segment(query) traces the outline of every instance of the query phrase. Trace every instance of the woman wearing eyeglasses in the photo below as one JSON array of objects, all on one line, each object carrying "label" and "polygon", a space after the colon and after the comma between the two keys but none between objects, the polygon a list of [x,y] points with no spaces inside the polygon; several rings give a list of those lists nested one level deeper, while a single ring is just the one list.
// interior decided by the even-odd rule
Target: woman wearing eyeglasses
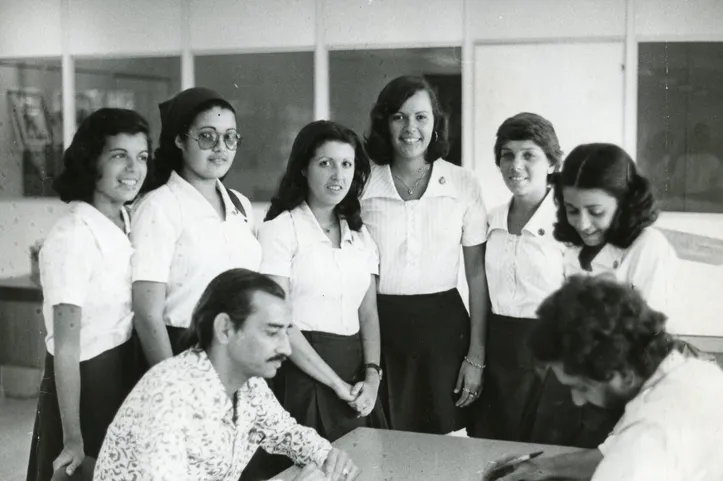
[{"label": "woman wearing eyeglasses", "polygon": [[215,276],[231,268],[258,270],[261,259],[261,247],[255,236],[251,205],[248,199],[239,193],[226,188],[221,181],[231,167],[240,141],[234,109],[221,95],[209,89],[196,87],[186,90],[160,105],[162,127],[159,144],[155,154],[157,172],[150,191],[140,202],[133,218],[131,238],[135,249],[132,263],[134,324],[147,362],[151,366],[181,351],[181,335],[189,325],[193,309],[202,292]]}]

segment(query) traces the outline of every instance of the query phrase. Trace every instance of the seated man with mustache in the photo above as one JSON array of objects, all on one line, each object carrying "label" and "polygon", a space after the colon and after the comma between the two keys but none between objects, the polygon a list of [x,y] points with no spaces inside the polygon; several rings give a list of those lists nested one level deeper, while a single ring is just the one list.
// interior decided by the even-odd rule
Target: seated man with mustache
[{"label": "seated man with mustache", "polygon": [[301,426],[281,407],[263,378],[271,378],[291,352],[287,332],[292,322],[283,289],[267,276],[240,268],[226,271],[215,278],[206,289],[194,310],[186,341],[189,349],[154,366],[141,380],[125,400],[108,430],[95,467],[94,480],[195,481],[236,481],[258,447],[275,454],[283,454],[305,468],[296,480],[324,480],[345,481],[355,479],[359,470],[346,453],[334,448],[312,429]]},{"label": "seated man with mustache", "polygon": [[625,413],[605,442],[596,449],[551,457],[539,457],[518,465],[512,473],[499,479],[506,481],[532,481],[552,479],[570,479],[600,481],[661,481],[666,480],[711,481],[723,479],[723,371],[715,364],[682,354],[686,343],[673,339],[665,330],[666,315],[651,309],[633,289],[610,280],[575,276],[542,303],[537,312],[538,319],[528,343],[536,360],[549,366],[560,381],[570,388],[573,401],[579,405],[588,403],[607,408],[625,406]]}]

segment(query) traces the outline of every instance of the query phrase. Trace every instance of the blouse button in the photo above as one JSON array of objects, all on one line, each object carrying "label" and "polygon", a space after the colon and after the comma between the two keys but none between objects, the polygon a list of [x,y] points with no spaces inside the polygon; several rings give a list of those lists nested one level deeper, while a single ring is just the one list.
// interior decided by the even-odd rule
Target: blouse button
[{"label": "blouse button", "polygon": [[545,234],[545,230],[541,228],[541,229],[538,230],[538,234],[541,236],[543,236]]},{"label": "blouse button", "polygon": [[616,269],[618,268],[619,264],[619,262],[618,261],[614,261],[613,264],[613,268]]},{"label": "blouse button", "polygon": [[445,177],[440,177],[439,182],[441,184],[445,184],[446,182],[446,181]]}]

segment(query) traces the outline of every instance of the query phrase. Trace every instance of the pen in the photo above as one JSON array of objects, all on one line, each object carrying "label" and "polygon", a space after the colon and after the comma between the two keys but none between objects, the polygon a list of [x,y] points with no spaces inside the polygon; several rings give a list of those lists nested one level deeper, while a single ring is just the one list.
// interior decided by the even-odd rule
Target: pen
[{"label": "pen", "polygon": [[543,451],[540,451],[531,453],[519,456],[510,460],[505,463],[505,466],[509,466],[514,465],[531,460],[543,454]]}]

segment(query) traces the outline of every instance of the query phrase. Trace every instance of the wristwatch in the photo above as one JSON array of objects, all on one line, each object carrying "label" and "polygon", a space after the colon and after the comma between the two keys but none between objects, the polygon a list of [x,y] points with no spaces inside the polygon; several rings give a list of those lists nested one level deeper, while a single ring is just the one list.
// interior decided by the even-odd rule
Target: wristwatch
[{"label": "wristwatch", "polygon": [[372,363],[368,363],[364,364],[365,371],[369,369],[373,369],[376,370],[379,376],[380,380],[380,382],[383,377],[383,372],[381,368],[378,364]]}]

